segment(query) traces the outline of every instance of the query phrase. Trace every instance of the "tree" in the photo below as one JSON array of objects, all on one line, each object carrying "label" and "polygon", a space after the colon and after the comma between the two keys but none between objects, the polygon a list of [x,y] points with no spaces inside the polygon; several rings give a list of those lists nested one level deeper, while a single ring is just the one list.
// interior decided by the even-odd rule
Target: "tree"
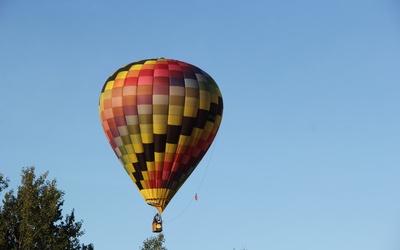
[{"label": "tree", "polygon": [[[0,249],[15,250],[83,250],[93,250],[94,248],[92,244],[87,245],[79,243],[79,238],[85,233],[82,229],[82,221],[75,222],[75,217],[74,210],[64,218],[62,214],[62,207],[64,203],[64,192],[58,189],[56,185],[56,180],[47,181],[48,171],[37,178],[35,174],[35,167],[31,167],[23,168],[21,175],[21,184],[18,188],[17,196],[13,190],[6,192],[0,208]],[[8,179],[4,179],[3,175],[0,173],[0,192],[8,187]]]},{"label": "tree", "polygon": [[143,246],[139,249],[142,250],[167,250],[167,248],[163,246],[163,244],[165,241],[164,235],[161,233],[156,236],[151,236],[153,237],[148,238],[143,242]]},{"label": "tree", "polygon": [[6,178],[5,180],[3,174],[0,173],[0,194],[4,189],[8,188],[8,184],[9,180]]}]

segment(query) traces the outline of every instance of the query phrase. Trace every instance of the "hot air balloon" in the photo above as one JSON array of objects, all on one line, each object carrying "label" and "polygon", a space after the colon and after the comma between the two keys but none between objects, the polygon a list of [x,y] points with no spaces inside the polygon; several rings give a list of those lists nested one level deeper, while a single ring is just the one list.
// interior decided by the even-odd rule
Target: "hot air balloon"
[{"label": "hot air balloon", "polygon": [[108,78],[104,85],[100,95],[99,110],[102,126],[109,143],[129,176],[136,185],[144,199],[150,205],[156,207],[161,215],[171,200],[199,163],[209,148],[215,137],[220,126],[223,112],[223,99],[219,88],[211,76],[196,66],[180,61],[171,59],[159,58],[137,61],[129,64],[119,69]]}]

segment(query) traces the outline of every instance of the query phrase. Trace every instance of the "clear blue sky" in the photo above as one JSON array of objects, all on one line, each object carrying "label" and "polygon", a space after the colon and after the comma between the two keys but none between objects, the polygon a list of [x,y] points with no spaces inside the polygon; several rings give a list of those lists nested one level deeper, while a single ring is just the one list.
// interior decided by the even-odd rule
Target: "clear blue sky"
[{"label": "clear blue sky", "polygon": [[[400,2],[396,0],[272,1],[128,1],[82,0],[56,1],[0,0],[0,172],[12,179],[12,188],[19,184],[21,167],[35,165],[38,174],[50,170],[50,177],[57,179],[59,188],[66,191],[64,213],[74,208],[86,231],[83,242],[94,243],[96,250],[137,249],[151,233],[151,220],[156,210],[146,204],[113,153],[103,133],[98,114],[98,98],[104,82],[113,71],[130,62],[147,58],[164,57],[185,61],[204,69],[217,81],[223,94],[225,107],[223,121],[215,144],[164,212],[166,245],[169,250],[237,249],[310,250],[397,250],[400,246]],[[196,202],[192,199],[197,190],[200,199]]]}]

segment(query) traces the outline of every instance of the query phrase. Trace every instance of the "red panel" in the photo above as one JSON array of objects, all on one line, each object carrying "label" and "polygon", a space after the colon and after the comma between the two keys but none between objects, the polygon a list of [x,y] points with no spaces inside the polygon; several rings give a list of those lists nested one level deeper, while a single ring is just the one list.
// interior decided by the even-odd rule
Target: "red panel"
[{"label": "red panel", "polygon": [[130,78],[125,78],[125,86],[136,86],[138,83],[138,78],[136,77],[128,77]]},{"label": "red panel", "polygon": [[154,77],[160,76],[164,77],[168,77],[169,76],[169,72],[168,69],[155,69],[154,72]]},{"label": "red panel", "polygon": [[153,83],[153,76],[142,76],[138,78],[138,85],[152,85]]},{"label": "red panel", "polygon": [[154,72],[154,70],[152,69],[145,69],[141,68],[143,69],[139,72],[139,78],[143,76],[153,76]]}]

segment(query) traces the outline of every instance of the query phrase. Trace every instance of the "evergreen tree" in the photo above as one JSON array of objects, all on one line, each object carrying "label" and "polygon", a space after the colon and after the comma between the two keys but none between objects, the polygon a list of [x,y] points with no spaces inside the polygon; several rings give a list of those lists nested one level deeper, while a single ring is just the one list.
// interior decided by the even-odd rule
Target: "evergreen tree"
[{"label": "evergreen tree", "polygon": [[[92,244],[87,245],[79,243],[79,238],[85,233],[82,229],[82,221],[75,222],[75,217],[74,210],[64,218],[62,214],[62,207],[64,203],[64,192],[58,189],[56,185],[56,180],[48,181],[48,171],[37,178],[34,167],[27,167],[22,170],[22,179],[16,195],[13,190],[6,192],[0,208],[0,249],[9,250],[90,250],[94,249]],[[0,173],[0,192],[8,187],[8,179],[4,179],[3,175]]]},{"label": "evergreen tree", "polygon": [[4,179],[3,173],[2,175],[0,172],[0,193],[5,189],[8,187],[8,183],[9,181],[8,179]]}]

